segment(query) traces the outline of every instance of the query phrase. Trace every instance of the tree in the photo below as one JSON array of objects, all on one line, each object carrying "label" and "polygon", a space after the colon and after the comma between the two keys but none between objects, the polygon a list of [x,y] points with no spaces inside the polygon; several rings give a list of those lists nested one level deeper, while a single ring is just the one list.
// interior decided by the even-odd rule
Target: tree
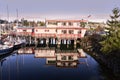
[{"label": "tree", "polygon": [[108,35],[104,38],[106,39],[104,40],[101,42],[100,42],[102,46],[101,51],[105,53],[110,53],[116,51],[120,51],[120,9],[118,8],[114,8],[112,11],[113,15],[109,17],[111,17],[111,20],[108,20],[107,23],[110,27],[111,28],[107,28],[109,31]]},{"label": "tree", "polygon": [[40,26],[45,26],[45,22],[38,21],[37,24]]},{"label": "tree", "polygon": [[23,26],[29,26],[29,22],[28,21],[23,19],[24,20],[21,20]]},{"label": "tree", "polygon": [[80,25],[83,29],[86,25],[86,22],[84,22],[83,18],[81,22],[80,21]]}]

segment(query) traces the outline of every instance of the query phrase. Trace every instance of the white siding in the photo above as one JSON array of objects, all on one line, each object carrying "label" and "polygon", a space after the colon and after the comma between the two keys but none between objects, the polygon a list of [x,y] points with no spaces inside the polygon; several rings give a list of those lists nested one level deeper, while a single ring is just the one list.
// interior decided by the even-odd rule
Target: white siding
[{"label": "white siding", "polygon": [[[56,34],[56,29],[35,29],[35,33],[42,34],[40,33],[51,34]],[[45,30],[49,30],[50,31],[45,31]],[[37,31],[36,32],[36,30],[37,30]]]},{"label": "white siding", "polygon": [[79,22],[74,22],[73,25],[73,27],[80,27],[80,26]]},{"label": "white siding", "polygon": [[32,29],[27,29],[26,33],[27,32],[32,32]]},{"label": "white siding", "polygon": [[74,30],[74,34],[78,34],[78,31],[80,30]]}]

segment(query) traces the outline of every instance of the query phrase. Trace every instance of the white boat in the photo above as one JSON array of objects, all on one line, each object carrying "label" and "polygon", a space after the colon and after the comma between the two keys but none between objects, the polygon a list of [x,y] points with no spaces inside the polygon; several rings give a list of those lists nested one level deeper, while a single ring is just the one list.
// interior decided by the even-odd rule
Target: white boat
[{"label": "white boat", "polygon": [[19,39],[17,40],[15,40],[14,43],[14,50],[18,49],[25,45],[25,42],[27,41]]},{"label": "white boat", "polygon": [[13,50],[13,45],[11,44],[5,44],[1,45],[0,43],[0,55],[7,54],[7,53],[11,53]]},{"label": "white boat", "polygon": [[14,41],[14,49],[18,49],[21,48],[22,44],[23,46],[23,42],[19,40],[20,41]]}]

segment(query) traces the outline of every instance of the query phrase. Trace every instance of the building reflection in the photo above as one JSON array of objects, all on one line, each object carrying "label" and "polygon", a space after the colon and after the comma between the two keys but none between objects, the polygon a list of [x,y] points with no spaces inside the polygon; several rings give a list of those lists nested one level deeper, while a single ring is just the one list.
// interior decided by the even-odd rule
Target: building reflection
[{"label": "building reflection", "polygon": [[79,54],[76,52],[68,52],[70,51],[66,52],[68,51],[64,52],[56,53],[56,58],[57,64],[55,64],[59,67],[77,67],[78,62],[79,58]]},{"label": "building reflection", "polygon": [[[57,67],[77,67],[78,63],[78,59],[77,61],[75,60],[61,60],[63,59],[58,60],[55,58],[46,58],[46,64],[49,65],[55,65]],[[58,57],[60,57],[59,55]]]},{"label": "building reflection", "polygon": [[35,49],[34,50],[35,54],[35,58],[55,58],[55,49],[53,48],[37,48]]},{"label": "building reflection", "polygon": [[[79,63],[79,58],[86,58],[86,57],[85,53],[81,53],[83,51],[81,50],[64,50],[56,49],[58,50],[54,49],[43,49],[37,48],[39,49],[35,49],[35,58],[46,58],[46,64],[49,65],[55,65],[57,67],[77,67],[77,66]],[[81,51],[81,52],[77,52],[80,51]]]},{"label": "building reflection", "polygon": [[22,48],[18,50],[18,54],[34,54],[34,48],[32,47],[25,47],[23,48]]},{"label": "building reflection", "polygon": [[[64,50],[52,48],[39,48],[25,47],[27,48],[22,48],[17,51],[18,52],[14,52],[13,51],[12,56],[10,59],[11,54],[6,55],[2,56],[0,56],[0,72],[1,79],[0,80],[4,80],[2,78],[5,78],[3,77],[3,73],[4,73],[6,72],[2,70],[4,70],[4,66],[3,68],[5,61],[7,64],[6,63],[8,74],[5,74],[9,76],[11,75],[11,71],[10,69],[12,68],[13,64],[10,63],[16,62],[15,63],[14,67],[15,66],[16,66],[15,70],[16,68],[15,74],[16,72],[16,80],[18,80],[20,77],[22,67],[23,68],[27,66],[28,68],[28,65],[25,65],[27,61],[27,63],[28,63],[30,59],[27,58],[29,58],[33,57],[32,60],[41,58],[45,58],[45,64],[48,65],[49,65],[61,68],[75,68],[79,65],[80,61],[79,59],[82,58],[86,58],[86,55],[83,53],[79,51],[83,51],[81,50],[77,49],[79,50]],[[8,76],[9,79],[4,79],[6,80],[10,80],[10,76],[9,78]],[[32,55],[29,57],[27,56]],[[14,58],[15,60],[15,61],[13,60]],[[11,61],[12,59],[13,61],[13,62]],[[26,57],[27,59],[25,59]],[[39,66],[39,63],[38,64]]]},{"label": "building reflection", "polygon": [[37,58],[46,58],[46,65],[53,65],[57,67],[78,67],[76,66],[80,63],[79,60],[81,58],[86,58],[86,55],[82,49],[68,50],[64,50],[52,48],[32,48],[28,47],[30,48],[22,48],[18,50],[18,54],[34,54],[34,57]]}]

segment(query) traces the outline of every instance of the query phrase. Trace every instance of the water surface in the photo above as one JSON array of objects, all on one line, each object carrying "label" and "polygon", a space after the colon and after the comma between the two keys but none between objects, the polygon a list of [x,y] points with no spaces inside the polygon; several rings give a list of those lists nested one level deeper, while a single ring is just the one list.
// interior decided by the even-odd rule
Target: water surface
[{"label": "water surface", "polygon": [[[88,57],[82,58],[78,57],[78,61],[58,61],[54,60],[53,62],[49,63],[47,63],[47,60],[56,59],[56,57],[51,57],[52,54],[48,56],[49,50],[46,49],[46,53],[43,51],[44,54],[40,57],[41,56],[37,57],[34,55],[36,54],[33,48],[32,49],[27,48],[27,49],[23,49],[23,53],[22,51],[18,53],[18,50],[9,55],[1,56],[0,63],[0,80],[107,80],[106,76],[104,75],[103,77],[103,72],[100,66],[92,57],[87,54],[85,55]],[[58,65],[59,62],[61,62],[61,65]],[[37,51],[42,54],[42,50],[41,52]],[[27,50],[30,51],[26,53]],[[67,51],[65,51],[66,53],[67,55]],[[71,64],[74,63],[74,65]],[[52,50],[54,51],[53,48]],[[39,50],[38,48],[37,50]],[[45,56],[46,55],[46,58]]]}]

